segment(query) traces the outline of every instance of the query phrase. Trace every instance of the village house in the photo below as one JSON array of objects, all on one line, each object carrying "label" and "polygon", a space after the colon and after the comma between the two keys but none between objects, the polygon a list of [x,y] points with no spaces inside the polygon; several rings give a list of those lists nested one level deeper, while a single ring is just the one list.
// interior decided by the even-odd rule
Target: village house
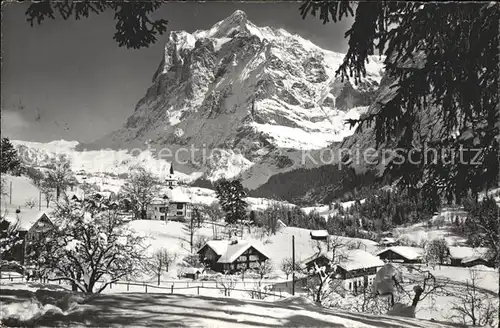
[{"label": "village house", "polygon": [[14,246],[10,252],[6,255],[5,259],[8,260],[18,261],[21,265],[26,265],[26,254],[29,254],[31,248],[30,244],[39,240],[43,237],[43,234],[49,230],[53,225],[53,224],[45,211],[40,211],[32,209],[22,209],[6,214],[5,219],[12,224],[16,225],[16,229],[18,232],[22,242]]},{"label": "village house", "polygon": [[166,190],[166,195],[168,200],[167,217],[168,220],[177,221],[187,221],[191,216],[192,207],[190,198],[179,188],[170,189]]},{"label": "village house", "polygon": [[201,261],[207,265],[213,270],[217,272],[227,272],[231,273],[243,270],[253,269],[259,266],[259,264],[270,258],[266,255],[261,246],[251,242],[243,240],[236,240],[232,241],[224,240],[213,240],[207,242],[198,252]]},{"label": "village house", "polygon": [[199,278],[200,274],[202,274],[206,271],[205,270],[204,268],[198,268],[190,267],[182,270],[182,272],[181,276],[187,278],[189,278],[195,280]]},{"label": "village house", "polygon": [[326,272],[335,271],[334,278],[341,280],[341,287],[356,294],[361,286],[372,286],[377,270],[384,265],[384,262],[379,258],[363,250],[357,249],[350,250],[344,249],[337,249],[335,253],[336,260],[332,263],[333,256],[333,252],[328,252],[316,254],[304,261],[303,262],[308,272],[313,272],[316,264],[319,268],[324,267]]},{"label": "village house", "polygon": [[380,259],[390,261],[388,262],[411,263],[421,263],[423,258],[423,254],[424,252],[423,248],[404,246],[392,246],[376,254]]},{"label": "village house", "polygon": [[84,200],[85,196],[85,194],[83,190],[79,188],[74,188],[74,189],[70,191],[66,191],[65,194],[68,199],[68,200],[72,201],[81,202]]},{"label": "village house", "polygon": [[328,233],[326,230],[314,230],[310,231],[310,236],[312,240],[316,240],[327,241],[328,239],[329,234]]},{"label": "village house", "polygon": [[179,188],[167,189],[163,191],[160,197],[156,197],[147,208],[147,218],[151,220],[156,220],[179,221],[184,222],[190,220],[192,209],[191,202],[188,196]]},{"label": "village house", "polygon": [[481,247],[477,248],[465,247],[449,247],[449,251],[450,263],[453,266],[471,267],[477,265],[483,265],[493,267],[494,264],[489,253],[488,248]]},{"label": "village house", "polygon": [[379,244],[380,246],[387,247],[396,246],[397,244],[397,240],[395,238],[389,237],[384,237],[380,240]]},{"label": "village house", "polygon": [[148,205],[147,209],[147,213],[146,215],[148,220],[166,220],[166,216],[168,205],[168,200],[166,196],[162,197],[158,197],[154,198],[152,202]]}]

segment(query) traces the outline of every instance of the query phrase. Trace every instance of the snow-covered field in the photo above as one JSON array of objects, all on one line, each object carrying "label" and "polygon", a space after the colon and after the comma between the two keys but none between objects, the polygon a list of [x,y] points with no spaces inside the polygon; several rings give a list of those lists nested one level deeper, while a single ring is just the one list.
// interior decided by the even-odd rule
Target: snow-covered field
[{"label": "snow-covered field", "polygon": [[[422,245],[422,242],[444,237],[449,246],[464,245],[466,241],[463,237],[457,235],[451,232],[452,220],[458,215],[462,217],[464,216],[464,211],[443,210],[438,214],[433,216],[431,220],[432,224],[432,227],[428,227],[427,223],[423,222],[406,227],[398,227],[393,230],[393,235],[398,238],[403,238],[413,242],[418,245]],[[437,221],[441,222],[438,226],[436,223]]]},{"label": "snow-covered field", "polygon": [[[287,298],[276,302],[238,299],[219,296],[215,297],[183,295],[148,294],[142,293],[108,294],[92,296],[85,300],[79,299],[84,304],[74,304],[66,311],[55,311],[53,306],[41,304],[35,301],[36,297],[34,293],[25,290],[1,288],[0,297],[3,305],[0,311],[0,318],[22,317],[25,321],[37,316],[37,326],[49,326],[69,324],[73,327],[94,326],[119,327],[127,326],[142,327],[164,327],[168,326],[185,327],[247,327],[251,326],[268,327],[362,327],[451,327],[451,325],[416,319],[386,316],[380,316],[323,309],[314,305],[307,299],[300,297]],[[53,291],[37,294],[41,295],[58,295]],[[45,296],[45,300],[51,299]],[[49,309],[53,310],[45,313]]]},{"label": "snow-covered field", "polygon": [[[157,296],[167,299],[180,297],[189,302],[201,302],[206,298],[223,296],[220,289],[215,287],[214,281],[196,281],[177,278],[177,264],[182,258],[190,253],[189,236],[184,224],[177,222],[149,221],[136,220],[128,223],[132,228],[147,237],[147,241],[150,245],[149,252],[164,247],[178,254],[178,259],[170,271],[162,276],[161,289],[156,287],[156,277],[150,276],[137,277],[137,280],[149,282],[148,293],[171,294],[170,286],[175,285],[174,295]],[[280,261],[292,255],[292,236],[295,237],[296,259],[301,260],[308,258],[317,251],[316,244],[310,239],[310,230],[291,227],[283,227],[274,235],[268,236],[260,233],[254,227],[250,233],[245,228],[243,238],[261,244],[274,263],[274,272],[270,275],[270,279],[264,280],[264,285],[285,281],[285,275],[279,268]],[[449,232],[450,217],[454,217],[456,213],[444,211],[431,220],[435,223],[438,219],[445,222],[440,228],[434,225],[430,228],[425,224],[418,224],[394,230],[395,237],[405,237],[417,243],[443,236],[450,245],[459,245],[464,241]],[[12,183],[12,201],[8,195],[2,197],[2,208],[10,211],[19,207],[24,208],[27,200],[34,199],[38,201],[39,191],[27,177],[7,176],[5,177],[8,188]],[[455,299],[450,295],[422,300],[417,309],[416,316],[421,319],[445,320]],[[469,277],[469,269],[465,268],[443,266],[434,268],[427,267],[438,279],[449,280],[451,287],[461,289]],[[498,292],[498,271],[484,267],[479,267],[480,279],[478,286],[491,295]],[[184,186],[180,187],[194,203],[209,204],[218,201],[213,190],[202,188]],[[86,182],[96,184],[103,190],[117,191],[123,183],[122,179],[100,174],[93,174],[87,177]],[[145,293],[145,286],[119,284],[104,290],[105,297],[116,298],[127,297],[122,294],[128,292]],[[273,203],[269,200],[260,198],[246,198],[252,210],[261,210]],[[249,291],[233,291],[231,297],[234,304],[245,304],[251,300]],[[374,254],[380,249],[375,242],[362,239],[344,238],[348,241],[358,241],[363,249]],[[210,223],[205,223],[195,234],[195,240],[201,236],[212,239],[213,229]],[[255,287],[255,282],[247,277],[237,282],[236,289],[249,290]],[[26,283],[3,281],[3,288],[27,289]],[[314,210],[326,217],[331,211],[328,206],[303,208],[307,212]],[[284,325],[292,325],[303,322],[293,320],[287,321],[279,314],[271,319]],[[164,311],[170,311],[167,305],[148,304],[144,301],[145,311],[151,306],[159,306]],[[307,315],[324,316],[317,311],[325,311],[315,308],[312,315],[306,309]],[[266,300],[272,302],[280,297],[270,295]],[[341,204],[345,209],[352,205],[352,201]],[[288,295],[282,290],[273,290],[275,294]],[[140,296],[138,293],[135,297],[151,300],[150,296]],[[391,323],[381,327],[392,326],[405,327]],[[329,319],[324,324],[336,324]],[[176,293],[186,295],[179,297]],[[355,325],[351,327],[363,327]]]},{"label": "snow-covered field", "polygon": [[[295,255],[298,260],[303,260],[311,256],[317,252],[316,243],[311,240],[310,234],[310,230],[293,227],[283,227],[278,231],[276,235],[266,236],[260,235],[255,228],[250,234],[245,228],[243,239],[262,245],[262,247],[271,258],[276,270],[276,274],[283,276],[283,273],[279,269],[279,265],[284,258],[292,257],[292,236],[295,236]],[[175,251],[183,255],[189,255],[189,236],[185,229],[183,224],[179,222],[171,222],[144,220],[136,220],[129,223],[132,228],[147,237],[152,250],[162,247],[166,247]],[[343,237],[346,242],[353,241],[355,242],[360,241],[364,250],[374,253],[377,249],[376,243],[369,240],[345,237]],[[202,228],[197,231],[195,235],[195,239],[199,236],[204,236],[212,239],[212,228],[210,223],[205,223]]]},{"label": "snow-covered field", "polygon": [[[34,185],[27,177],[21,176],[2,175],[2,178],[4,178],[5,185],[3,187],[6,194],[2,196],[2,208],[11,208],[24,207],[27,200],[35,199],[38,203],[39,197],[39,188]],[[10,197],[10,195],[10,186],[12,186],[12,192]],[[44,202],[42,198],[42,204]]]}]

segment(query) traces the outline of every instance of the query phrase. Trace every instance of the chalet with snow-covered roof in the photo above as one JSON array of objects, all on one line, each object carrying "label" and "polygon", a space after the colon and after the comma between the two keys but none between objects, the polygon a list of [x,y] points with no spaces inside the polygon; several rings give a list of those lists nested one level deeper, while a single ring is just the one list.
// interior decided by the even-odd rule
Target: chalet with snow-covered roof
[{"label": "chalet with snow-covered roof", "polygon": [[386,247],[396,246],[397,244],[397,240],[395,238],[389,237],[385,237],[380,240],[379,245]]},{"label": "chalet with snow-covered roof", "polygon": [[22,241],[20,244],[15,245],[6,257],[7,260],[19,261],[20,263],[25,264],[25,256],[30,250],[30,244],[36,242],[41,239],[46,232],[52,228],[53,224],[49,217],[45,211],[41,211],[29,209],[23,209],[16,212],[6,214],[5,218],[10,224],[15,226]]},{"label": "chalet with snow-covered roof", "polygon": [[376,254],[380,259],[385,260],[392,262],[409,263],[421,263],[423,258],[423,254],[424,252],[423,248],[404,246],[394,246],[387,248]]},{"label": "chalet with snow-covered roof", "polygon": [[319,268],[324,267],[326,272],[335,271],[334,278],[342,281],[343,288],[357,293],[358,288],[362,286],[369,286],[373,284],[373,280],[378,269],[384,265],[384,262],[379,258],[363,250],[357,249],[350,250],[342,248],[335,251],[335,259],[332,263],[334,256],[333,251],[321,253],[317,253],[303,262],[309,272],[313,271],[316,264]]},{"label": "chalet with snow-covered roof", "polygon": [[80,202],[84,200],[85,195],[83,190],[78,188],[73,189],[75,190],[70,191],[66,191],[65,194],[68,199],[68,200],[73,201]]},{"label": "chalet with snow-covered roof", "polygon": [[449,247],[449,251],[450,263],[453,266],[471,267],[477,265],[483,265],[493,267],[494,265],[490,254],[488,248],[481,247],[477,248],[465,247]]},{"label": "chalet with snow-covered roof", "polygon": [[207,265],[213,270],[219,272],[235,272],[243,270],[252,269],[256,267],[261,263],[271,258],[263,251],[263,247],[255,243],[243,240],[236,240],[232,241],[224,240],[213,240],[206,243],[198,252],[201,261]]},{"label": "chalet with snow-covered roof", "polygon": [[184,269],[183,268],[182,275],[183,277],[188,278],[195,280],[199,278],[199,275],[204,273],[206,269],[202,268],[189,267]]},{"label": "chalet with snow-covered roof", "polygon": [[310,232],[310,236],[312,240],[318,240],[327,241],[329,233],[325,230],[313,230]]}]

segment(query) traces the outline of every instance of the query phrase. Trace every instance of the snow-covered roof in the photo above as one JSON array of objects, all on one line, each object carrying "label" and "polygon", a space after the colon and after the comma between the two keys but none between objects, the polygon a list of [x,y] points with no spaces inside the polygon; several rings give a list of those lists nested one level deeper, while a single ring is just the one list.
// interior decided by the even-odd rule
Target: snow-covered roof
[{"label": "snow-covered roof", "polygon": [[168,198],[169,202],[178,203],[189,203],[191,202],[189,197],[179,188],[176,188],[172,189],[168,189],[164,192]]},{"label": "snow-covered roof", "polygon": [[[374,267],[382,267],[385,263],[381,259],[363,250],[357,249],[350,249],[340,248],[342,249],[337,249],[335,255],[339,262],[337,265],[348,271]],[[325,257],[331,260],[333,257],[333,252],[332,251],[326,252],[317,253],[302,262],[304,263],[308,263],[316,259],[321,257]]]},{"label": "snow-covered roof", "polygon": [[357,249],[349,250],[345,252],[346,259],[342,261],[338,265],[348,271],[356,270],[360,269],[376,267],[382,267],[385,263],[381,259],[363,250]]},{"label": "snow-covered roof", "polygon": [[327,230],[311,230],[310,234],[311,236],[312,237],[321,238],[325,238],[329,235],[328,234]]},{"label": "snow-covered roof", "polygon": [[471,256],[473,257],[468,257],[461,260],[462,263],[464,264],[472,262],[476,260],[481,260],[488,261],[487,257],[485,256]]},{"label": "snow-covered roof", "polygon": [[74,196],[79,200],[85,199],[84,198],[84,191],[82,189],[76,188],[72,191],[68,191],[65,193],[68,198],[70,199]]},{"label": "snow-covered roof", "polygon": [[164,199],[160,197],[156,197],[151,201],[151,205],[166,205],[168,204],[168,200],[166,199]]},{"label": "snow-covered roof", "polygon": [[197,274],[202,273],[206,270],[203,268],[199,268],[191,267],[187,267],[189,268],[185,268],[184,271],[185,274]]},{"label": "snow-covered roof", "polygon": [[218,263],[231,263],[235,261],[241,254],[251,247],[255,248],[260,253],[268,258],[271,258],[262,250],[264,249],[255,243],[253,243],[246,241],[239,241],[233,244],[230,243],[227,247],[226,253],[219,258]]},{"label": "snow-covered roof", "polygon": [[456,259],[461,259],[465,264],[464,259],[475,258],[481,258],[485,259],[487,258],[488,248],[482,247],[478,248],[464,247],[449,247],[450,257]]},{"label": "snow-covered roof", "polygon": [[389,250],[390,250],[399,255],[409,260],[414,260],[419,259],[421,258],[423,254],[423,248],[404,246],[393,246],[388,248],[387,248],[382,251],[377,253],[377,255],[379,255]]},{"label": "snow-covered roof", "polygon": [[250,242],[245,240],[239,240],[235,243],[227,240],[213,240],[208,242],[204,245],[207,245],[214,250],[215,254],[220,255],[220,257],[217,262],[220,263],[231,263],[235,261],[238,257],[251,247],[255,248],[259,252],[268,258],[270,258],[263,249],[263,247],[254,242]]},{"label": "snow-covered roof", "polygon": [[226,240],[210,240],[212,241],[208,241],[202,248],[206,246],[207,244],[217,255],[221,256],[226,252],[228,244],[228,241]]},{"label": "snow-covered roof", "polygon": [[395,243],[396,241],[396,239],[394,238],[389,237],[385,237],[381,239],[381,243]]},{"label": "snow-covered roof", "polygon": [[13,224],[17,224],[17,231],[28,231],[32,228],[35,223],[45,215],[49,218],[45,211],[38,211],[38,209],[22,209],[20,213],[15,213],[15,211],[9,212],[5,215],[5,219]]}]

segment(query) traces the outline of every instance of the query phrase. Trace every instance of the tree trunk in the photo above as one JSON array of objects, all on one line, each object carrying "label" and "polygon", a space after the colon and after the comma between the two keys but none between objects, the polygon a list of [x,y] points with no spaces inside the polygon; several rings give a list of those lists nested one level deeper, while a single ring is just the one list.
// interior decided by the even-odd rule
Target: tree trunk
[{"label": "tree trunk", "polygon": [[193,253],[193,242],[194,228],[194,224],[192,215],[191,214],[190,231],[190,253]]},{"label": "tree trunk", "polygon": [[[78,291],[78,287],[76,283],[72,282],[72,291]],[[80,281],[82,275],[81,272],[77,272],[76,276],[76,280],[79,281]]]},{"label": "tree trunk", "polygon": [[316,303],[321,303],[321,295],[323,284],[323,282],[321,282],[318,288],[318,290],[316,296]]}]

